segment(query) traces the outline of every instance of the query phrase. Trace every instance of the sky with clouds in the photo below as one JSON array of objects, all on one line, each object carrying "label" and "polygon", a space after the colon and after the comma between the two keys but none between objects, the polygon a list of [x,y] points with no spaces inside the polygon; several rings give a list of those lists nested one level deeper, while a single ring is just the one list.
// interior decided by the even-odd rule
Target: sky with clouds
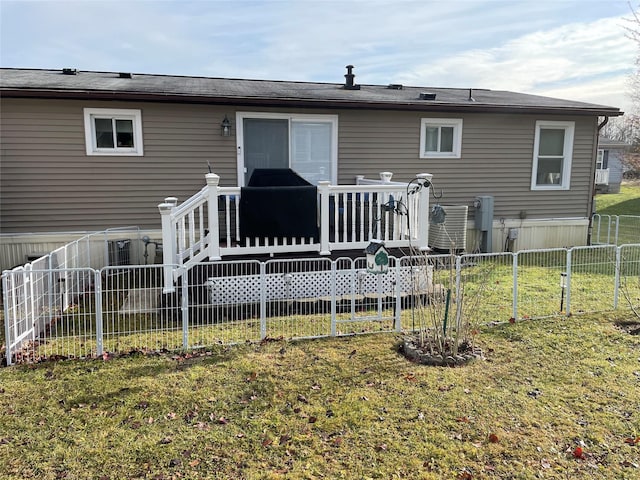
[{"label": "sky with clouds", "polygon": [[251,0],[154,0],[100,0],[62,1],[0,0],[0,66],[5,67],[46,68],[74,67],[81,70],[114,71],[255,79],[344,82],[345,64],[355,64],[356,83],[368,84],[400,83],[417,86],[503,89],[615,106],[630,112],[629,81],[640,48],[627,37],[625,27],[630,27],[631,7],[627,0],[385,0]]}]

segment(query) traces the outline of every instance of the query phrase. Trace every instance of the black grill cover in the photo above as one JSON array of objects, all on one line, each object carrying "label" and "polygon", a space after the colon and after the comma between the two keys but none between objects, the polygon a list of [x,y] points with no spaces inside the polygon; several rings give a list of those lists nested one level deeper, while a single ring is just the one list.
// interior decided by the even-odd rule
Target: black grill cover
[{"label": "black grill cover", "polygon": [[248,238],[292,238],[313,238],[315,242],[320,238],[317,223],[317,188],[298,175],[292,169],[255,169],[249,181],[249,186],[241,188],[241,194],[239,210],[240,224],[240,234],[243,241]]}]

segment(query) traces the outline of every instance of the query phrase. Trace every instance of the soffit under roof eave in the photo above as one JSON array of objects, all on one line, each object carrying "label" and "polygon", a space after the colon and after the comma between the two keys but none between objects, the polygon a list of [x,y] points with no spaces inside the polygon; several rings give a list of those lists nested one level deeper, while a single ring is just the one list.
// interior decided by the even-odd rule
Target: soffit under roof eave
[{"label": "soffit under roof eave", "polygon": [[81,91],[34,89],[20,89],[0,88],[0,97],[11,98],[74,99],[118,101],[134,101],[246,106],[273,106],[358,109],[448,112],[485,113],[495,112],[508,113],[607,116],[611,117],[624,115],[624,112],[614,108],[583,108],[519,105],[505,105],[474,103],[469,105],[429,101],[424,101],[430,103],[355,101],[332,99],[246,97],[219,96],[220,97],[154,93],[109,91]]}]

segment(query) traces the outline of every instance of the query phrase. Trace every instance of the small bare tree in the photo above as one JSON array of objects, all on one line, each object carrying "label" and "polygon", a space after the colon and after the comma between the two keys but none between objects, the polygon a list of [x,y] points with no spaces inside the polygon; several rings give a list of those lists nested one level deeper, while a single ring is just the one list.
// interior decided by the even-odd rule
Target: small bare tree
[{"label": "small bare tree", "polygon": [[420,353],[422,362],[441,365],[456,365],[481,356],[481,352],[473,342],[478,325],[477,311],[484,293],[491,268],[487,266],[474,266],[474,280],[473,285],[467,283],[460,274],[461,266],[455,253],[455,244],[451,245],[450,254],[435,255],[428,253],[413,251],[412,280],[412,300],[411,311],[416,332],[414,344],[415,349]]}]

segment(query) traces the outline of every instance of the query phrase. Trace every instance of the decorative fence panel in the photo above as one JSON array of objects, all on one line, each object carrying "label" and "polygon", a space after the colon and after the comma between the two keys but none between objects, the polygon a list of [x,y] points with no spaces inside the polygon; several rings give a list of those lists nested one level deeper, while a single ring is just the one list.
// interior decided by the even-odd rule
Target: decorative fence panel
[{"label": "decorative fence panel", "polygon": [[567,249],[546,249],[518,252],[514,257],[517,272],[514,282],[516,289],[517,310],[514,316],[516,318],[539,318],[552,316],[565,311],[567,306],[567,285],[570,277],[567,268]]},{"label": "decorative fence panel", "polygon": [[[460,274],[458,284],[462,290],[457,294],[464,296],[463,308],[465,317],[471,317],[481,323],[501,322],[515,317],[514,308],[514,292],[516,283],[514,279],[514,265],[515,253],[506,252],[505,253],[491,254],[463,255],[458,260]],[[491,299],[491,301],[482,301],[485,299]]]},{"label": "decorative fence panel", "polygon": [[619,277],[614,302],[615,308],[628,308],[632,306],[636,312],[640,312],[640,244],[623,245],[619,248],[617,273]]},{"label": "decorative fence panel", "polygon": [[616,271],[618,249],[612,245],[589,247],[574,247],[568,253],[570,264],[571,284],[567,291],[572,313],[597,312],[607,311],[615,309]]},{"label": "decorative fence panel", "polygon": [[[162,288],[164,265],[134,266],[123,265],[100,268],[50,268],[44,259],[2,274],[7,364],[59,357],[88,357],[121,352],[189,349],[273,338],[294,339],[433,328],[422,323],[431,318],[434,325],[453,317],[478,324],[622,309],[640,309],[640,244],[469,255],[427,255],[391,259],[387,274],[368,274],[365,258],[331,260],[326,258],[200,263],[183,275],[174,292],[165,292]],[[421,316],[413,315],[417,308],[423,309]]]},{"label": "decorative fence panel", "polygon": [[31,264],[5,273],[3,277],[3,299],[5,310],[5,337],[8,361],[13,356],[18,360],[35,360],[59,355],[80,357],[93,355],[97,353],[96,346],[95,326],[97,319],[93,301],[97,297],[92,289],[92,283],[85,280],[97,276],[93,269],[34,269]]},{"label": "decorative fence panel", "polygon": [[592,223],[593,227],[592,240],[592,244],[612,244],[616,245],[633,244],[640,242],[640,216],[624,215],[606,215],[594,214]]}]

